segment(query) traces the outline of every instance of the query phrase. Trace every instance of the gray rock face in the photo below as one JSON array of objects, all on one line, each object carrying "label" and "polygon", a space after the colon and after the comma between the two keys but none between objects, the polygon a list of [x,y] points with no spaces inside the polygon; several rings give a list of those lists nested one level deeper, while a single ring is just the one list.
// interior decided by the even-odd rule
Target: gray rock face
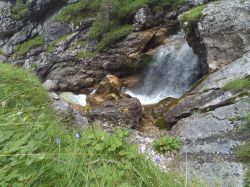
[{"label": "gray rock face", "polygon": [[206,80],[187,96],[180,100],[178,104],[173,107],[168,111],[166,115],[166,119],[170,125],[174,125],[179,119],[189,116],[195,111],[200,110],[208,110],[216,108],[221,106],[230,104],[232,100],[235,100],[241,94],[233,94],[230,92],[226,92],[223,90],[221,90],[227,83],[235,79],[241,78],[250,75],[250,58],[248,52],[246,55],[232,63],[222,68],[216,72],[210,75]]},{"label": "gray rock face", "polygon": [[198,31],[203,43],[204,43],[207,53],[207,61],[210,71],[216,70],[232,62],[240,57],[245,53],[250,50],[250,1],[232,0],[223,0],[219,2],[210,3],[207,7],[203,12],[204,16],[202,20],[198,25]]},{"label": "gray rock face", "polygon": [[115,125],[119,127],[131,128],[138,124],[138,123],[142,118],[143,114],[142,112],[142,108],[140,102],[137,98],[130,98],[126,99],[122,99],[117,101],[109,101],[99,106],[92,111],[90,115],[94,120],[100,120],[104,122],[110,122]]},{"label": "gray rock face", "polygon": [[136,28],[136,30],[140,30],[144,28],[145,30],[145,28],[149,28],[155,26],[155,18],[153,14],[151,9],[147,7],[143,7],[139,9],[136,14],[134,18],[134,24]]},{"label": "gray rock face", "polygon": [[188,169],[189,178],[196,176],[200,177],[210,186],[221,186],[225,187],[232,186],[243,186],[244,182],[244,175],[245,173],[243,164],[238,162],[233,151],[246,139],[238,130],[242,123],[241,121],[234,121],[230,119],[246,116],[250,110],[250,104],[244,101],[240,101],[231,105],[218,108],[213,111],[205,113],[195,113],[189,117],[181,120],[172,128],[172,133],[177,134],[185,143],[180,153],[181,157],[180,167],[183,172]]},{"label": "gray rock face", "polygon": [[16,21],[12,19],[10,10],[11,4],[10,2],[0,1],[0,38],[11,35],[18,31],[24,25],[23,21]]}]

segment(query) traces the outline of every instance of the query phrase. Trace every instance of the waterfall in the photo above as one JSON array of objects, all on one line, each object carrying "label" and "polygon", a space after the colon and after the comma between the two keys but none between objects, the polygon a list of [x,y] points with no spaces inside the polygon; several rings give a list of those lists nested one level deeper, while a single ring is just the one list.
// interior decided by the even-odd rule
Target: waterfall
[{"label": "waterfall", "polygon": [[162,100],[168,97],[176,98],[180,97],[187,92],[191,85],[198,80],[201,76],[201,72],[199,64],[197,55],[195,55],[191,47],[187,43],[184,36],[183,32],[180,32],[176,35],[170,37],[166,44],[160,47],[155,54],[153,58],[153,62],[148,65],[143,73],[143,79],[140,84],[136,88],[132,89],[127,89],[125,88],[124,92],[133,97],[137,97],[144,105],[157,103]]}]

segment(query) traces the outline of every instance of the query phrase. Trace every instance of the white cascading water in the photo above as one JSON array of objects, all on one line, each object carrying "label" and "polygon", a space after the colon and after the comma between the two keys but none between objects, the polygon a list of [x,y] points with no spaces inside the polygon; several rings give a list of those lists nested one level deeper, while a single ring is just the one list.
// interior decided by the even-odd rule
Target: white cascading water
[{"label": "white cascading water", "polygon": [[168,97],[176,98],[180,97],[187,92],[191,85],[198,80],[201,76],[201,72],[199,64],[197,55],[195,55],[191,47],[186,42],[184,34],[181,32],[176,35],[172,36],[169,41],[165,45],[160,47],[154,56],[153,61],[146,69],[144,73],[143,79],[138,87],[131,90],[125,88],[124,92],[131,96],[139,99],[143,105],[154,104]]}]

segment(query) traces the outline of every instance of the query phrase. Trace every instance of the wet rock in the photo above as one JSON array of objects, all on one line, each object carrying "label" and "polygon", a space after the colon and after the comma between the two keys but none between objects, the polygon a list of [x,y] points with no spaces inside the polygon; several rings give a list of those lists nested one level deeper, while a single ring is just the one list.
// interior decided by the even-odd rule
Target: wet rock
[{"label": "wet rock", "polygon": [[68,124],[81,130],[83,130],[87,128],[89,124],[88,123],[88,119],[86,118],[84,113],[80,111],[75,109],[75,108],[60,97],[60,96],[53,92],[50,92],[49,94],[49,98],[50,96],[52,102],[52,106],[55,110],[64,120],[68,122]]},{"label": "wet rock", "polygon": [[119,99],[127,97],[125,95],[121,93],[122,85],[122,83],[119,78],[113,75],[107,75],[106,78],[101,81],[98,86],[94,94],[90,94],[87,99],[87,102],[92,106],[97,106],[105,102],[110,101],[118,100]]},{"label": "wet rock", "polygon": [[93,120],[99,120],[105,122],[109,122],[119,127],[131,128],[136,126],[142,118],[143,114],[142,112],[142,108],[139,100],[135,98],[124,98],[126,99],[121,99],[117,101],[108,101],[97,107],[92,111],[91,111],[90,115]]},{"label": "wet rock", "polygon": [[250,75],[250,62],[249,53],[241,58],[210,75],[209,75],[207,79],[203,82],[195,89],[188,95],[182,99],[165,114],[166,119],[170,125],[174,125],[177,121],[183,118],[190,116],[194,112],[198,110],[212,110],[221,106],[228,105],[232,103],[237,97],[241,97],[241,93],[233,93],[226,91],[222,89],[227,83],[233,80],[244,77]]}]

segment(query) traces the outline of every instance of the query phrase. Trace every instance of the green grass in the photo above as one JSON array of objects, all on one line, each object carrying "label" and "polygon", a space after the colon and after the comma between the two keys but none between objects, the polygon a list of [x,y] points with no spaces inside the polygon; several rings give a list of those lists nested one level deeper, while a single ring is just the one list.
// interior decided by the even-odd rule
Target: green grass
[{"label": "green grass", "polygon": [[86,51],[85,52],[81,52],[77,54],[77,57],[78,59],[89,58],[95,57],[97,54],[96,52]]},{"label": "green grass", "polygon": [[180,22],[183,23],[187,22],[190,24],[188,25],[193,25],[199,22],[201,19],[203,15],[203,13],[202,13],[204,9],[205,9],[207,5],[202,5],[198,6],[184,13],[180,16]]},{"label": "green grass", "polygon": [[3,55],[5,55],[4,51],[2,51],[4,50],[0,48],[0,56]]},{"label": "green grass", "polygon": [[41,37],[36,37],[31,39],[30,39],[26,41],[25,42],[20,44],[16,46],[15,51],[15,53],[18,57],[20,54],[20,56],[24,55],[29,52],[32,48],[38,47],[44,45],[45,42],[43,38]]},{"label": "green grass", "polygon": [[98,50],[102,51],[106,49],[109,46],[115,43],[125,37],[130,33],[132,32],[133,28],[133,26],[131,25],[126,25],[118,27],[113,30],[112,30],[105,35],[104,36],[98,44],[97,47]]},{"label": "green grass", "polygon": [[184,183],[183,179],[177,175],[172,173],[167,174],[162,172],[143,155],[138,153],[136,145],[131,144],[127,142],[128,130],[117,129],[113,134],[109,134],[103,131],[93,127],[81,133],[75,130],[66,127],[65,122],[60,118],[56,114],[52,109],[46,92],[42,87],[38,79],[30,72],[16,68],[9,64],[0,64],[0,139],[0,186],[32,186],[36,187],[43,186],[49,187],[58,186],[80,186],[124,186],[147,186],[182,187]]},{"label": "green grass", "polygon": [[163,137],[162,137],[158,139],[156,139],[153,143],[154,148],[157,152],[162,153],[164,153],[168,151],[177,151],[181,149],[181,145],[182,145],[180,140],[174,137],[171,137],[165,136]]},{"label": "green grass", "polygon": [[76,3],[67,5],[61,12],[62,13],[58,14],[55,18],[55,21],[62,22],[66,22],[70,23],[71,22],[75,24],[80,24],[84,19],[90,15],[94,16],[93,15],[93,11],[94,12],[98,10],[100,6],[101,0],[80,0]]},{"label": "green grass", "polygon": [[15,4],[13,5],[11,9],[12,17],[17,20],[20,20],[21,19],[27,14],[28,10],[26,4],[23,0],[16,0]]},{"label": "green grass", "polygon": [[47,50],[50,52],[54,51],[59,43],[60,43],[66,40],[69,35],[64,35],[66,36],[63,36],[55,40],[48,45]]},{"label": "green grass", "polygon": [[246,91],[250,91],[250,78],[249,76],[247,77],[235,80],[232,81],[225,85],[224,90],[229,90],[235,92]]}]

